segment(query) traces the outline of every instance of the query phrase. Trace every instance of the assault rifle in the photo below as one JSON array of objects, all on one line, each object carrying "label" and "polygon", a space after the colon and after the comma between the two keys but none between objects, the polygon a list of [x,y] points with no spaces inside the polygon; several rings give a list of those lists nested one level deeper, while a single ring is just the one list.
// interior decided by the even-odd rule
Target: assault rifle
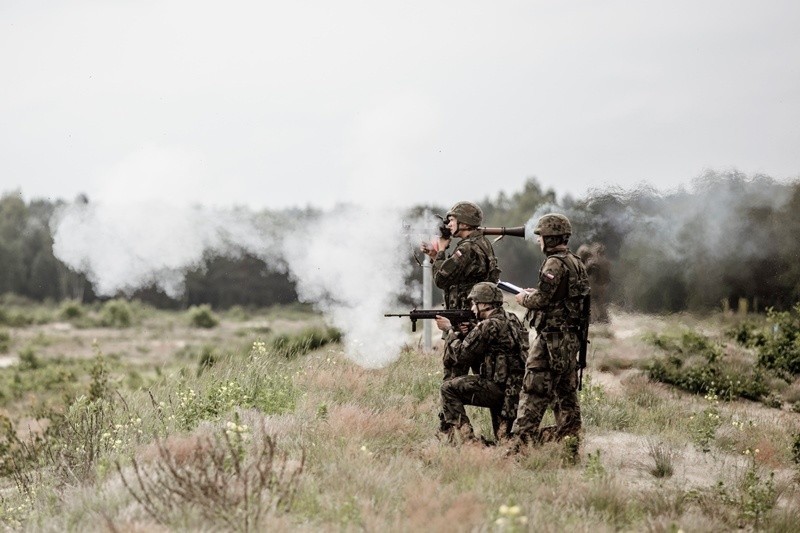
[{"label": "assault rifle", "polygon": [[385,314],[384,317],[409,317],[412,324],[412,332],[416,332],[416,321],[422,319],[433,319],[437,316],[442,316],[448,318],[454,326],[461,323],[473,321],[477,319],[472,311],[468,309],[439,309],[425,310],[413,309],[410,313],[402,314]]},{"label": "assault rifle", "polygon": [[588,337],[590,318],[591,296],[590,294],[586,294],[583,298],[579,327],[580,347],[578,357],[579,379],[578,390],[582,390],[582,383],[583,371],[587,365],[587,350],[589,341]]}]

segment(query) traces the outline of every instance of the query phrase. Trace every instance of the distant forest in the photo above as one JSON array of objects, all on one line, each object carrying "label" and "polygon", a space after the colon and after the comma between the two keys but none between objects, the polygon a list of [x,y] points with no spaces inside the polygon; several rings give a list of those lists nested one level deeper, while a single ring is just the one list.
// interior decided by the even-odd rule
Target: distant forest
[{"label": "distant forest", "polygon": [[[572,250],[586,242],[602,242],[612,265],[611,300],[624,309],[651,312],[706,311],[747,299],[750,309],[788,309],[800,299],[800,181],[781,182],[764,175],[748,176],[734,171],[725,173],[709,172],[694,181],[691,188],[662,193],[647,188],[595,190],[583,198],[557,197],[553,190],[544,190],[535,178],[527,179],[519,191],[490,198],[453,198],[476,201],[484,210],[486,226],[519,226],[549,211],[564,212],[573,222]],[[10,293],[36,301],[80,300],[87,303],[99,299],[85,275],[73,271],[54,256],[50,220],[63,201],[32,200],[24,203],[19,192],[11,191],[0,197],[0,294]],[[150,286],[128,295],[161,308],[181,308],[206,303],[220,310],[236,305],[261,307],[297,301],[295,287],[286,273],[271,271],[263,261],[246,253],[237,258],[207,255],[200,264],[186,271],[185,292],[177,300]],[[495,245],[503,278],[522,286],[534,286],[542,256],[533,242],[507,236]],[[427,210],[444,214],[448,206],[421,205],[409,211],[410,216]],[[306,209],[304,216],[311,219],[319,214]],[[268,213],[275,220],[281,220],[281,212]],[[410,255],[397,261],[414,261]]]}]

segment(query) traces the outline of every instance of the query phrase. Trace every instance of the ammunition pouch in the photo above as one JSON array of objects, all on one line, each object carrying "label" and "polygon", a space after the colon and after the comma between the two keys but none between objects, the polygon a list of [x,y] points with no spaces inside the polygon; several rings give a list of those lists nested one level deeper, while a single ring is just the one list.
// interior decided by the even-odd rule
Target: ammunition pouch
[{"label": "ammunition pouch", "polygon": [[505,385],[509,375],[508,362],[506,354],[498,354],[495,360],[495,366],[493,375],[492,380],[496,383],[500,385]]},{"label": "ammunition pouch", "polygon": [[520,393],[522,386],[522,379],[516,379],[514,380],[509,380],[504,390],[504,399],[500,414],[501,417],[512,422],[516,419]]}]

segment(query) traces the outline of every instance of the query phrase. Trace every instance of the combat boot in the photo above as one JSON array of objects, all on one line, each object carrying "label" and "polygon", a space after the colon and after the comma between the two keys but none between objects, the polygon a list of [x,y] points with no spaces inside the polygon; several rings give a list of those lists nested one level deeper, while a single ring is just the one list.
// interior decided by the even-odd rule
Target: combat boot
[{"label": "combat boot", "polygon": [[475,436],[473,428],[470,424],[463,424],[458,427],[458,437],[461,443],[480,443],[479,439]]}]

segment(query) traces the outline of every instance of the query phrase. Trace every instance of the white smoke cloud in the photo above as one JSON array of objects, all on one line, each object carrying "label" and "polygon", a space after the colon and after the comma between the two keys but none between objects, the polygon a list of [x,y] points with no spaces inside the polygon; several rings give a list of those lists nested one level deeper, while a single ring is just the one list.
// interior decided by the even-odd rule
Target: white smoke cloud
[{"label": "white smoke cloud", "polygon": [[275,247],[275,238],[256,224],[254,217],[231,211],[194,207],[177,207],[155,202],[139,202],[126,204],[100,203],[77,203],[63,207],[53,219],[54,254],[75,271],[84,272],[94,285],[98,295],[112,295],[118,292],[128,293],[153,283],[172,297],[178,297],[184,290],[184,275],[187,270],[201,263],[204,252],[211,250],[232,256],[245,249],[267,261]]},{"label": "white smoke cloud", "polygon": [[287,271],[296,284],[300,300],[311,303],[323,313],[329,323],[342,331],[346,356],[364,367],[381,367],[394,360],[407,340],[408,322],[386,319],[382,314],[398,308],[398,299],[409,294],[405,283],[409,268],[408,256],[418,243],[419,233],[436,226],[429,220],[412,222],[419,231],[405,231],[409,226],[399,212],[385,208],[374,210],[351,206],[337,208],[299,227],[284,223],[279,234],[269,222],[244,209],[233,211],[198,207],[180,208],[160,203],[149,202],[130,204],[78,203],[66,206],[53,218],[54,254],[72,269],[86,273],[99,295],[129,294],[138,288],[154,284],[174,298],[184,291],[184,276],[188,269],[201,265],[205,252],[233,256],[246,251],[262,259],[273,268]]},{"label": "white smoke cloud", "polygon": [[410,251],[411,242],[400,232],[403,222],[400,212],[348,206],[336,208],[308,226],[300,228],[285,241],[283,251],[292,278],[296,280],[299,298],[318,307],[333,325],[344,332],[345,354],[360,365],[370,368],[381,367],[395,359],[407,337],[406,329],[408,324],[383,318],[383,314],[397,306],[398,299],[406,294],[405,279],[409,267],[406,259]]}]

